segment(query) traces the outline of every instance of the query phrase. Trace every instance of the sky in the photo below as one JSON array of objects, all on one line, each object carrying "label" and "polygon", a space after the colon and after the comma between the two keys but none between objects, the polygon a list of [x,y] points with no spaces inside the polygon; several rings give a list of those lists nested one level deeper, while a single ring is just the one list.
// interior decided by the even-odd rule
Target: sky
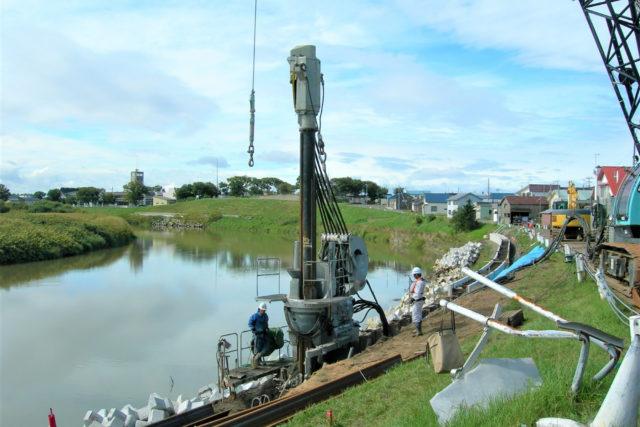
[{"label": "sky", "polygon": [[[4,0],[0,3],[1,67],[0,181],[14,193],[32,193],[53,188],[91,186],[119,192],[136,168],[144,172],[145,185],[179,186],[197,181],[220,182],[232,176],[277,177],[294,184],[299,172],[299,129],[293,105],[287,58],[293,46],[315,44],[325,83],[322,132],[327,154],[326,170],[331,178],[348,176],[388,187],[437,192],[509,192],[533,183],[592,184],[594,165],[631,165],[633,141],[578,2],[567,0],[540,0],[535,3],[503,0],[366,0],[307,2],[275,0],[257,2],[255,71],[253,75],[254,0],[94,1]],[[249,167],[249,97],[253,86],[256,94],[254,167]]]}]

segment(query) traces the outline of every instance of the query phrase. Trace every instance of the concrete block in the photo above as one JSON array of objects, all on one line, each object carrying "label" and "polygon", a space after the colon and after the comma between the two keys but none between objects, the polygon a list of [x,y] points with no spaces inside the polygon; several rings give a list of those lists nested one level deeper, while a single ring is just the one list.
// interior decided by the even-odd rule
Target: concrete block
[{"label": "concrete block", "polygon": [[140,420],[147,420],[149,416],[150,410],[149,406],[144,406],[146,407],[142,407],[137,410],[138,416]]},{"label": "concrete block", "polygon": [[124,421],[126,417],[125,413],[115,408],[111,408],[113,409],[110,409],[107,415],[107,419],[109,419],[116,418],[121,420]]},{"label": "concrete block", "polygon": [[107,418],[107,414],[108,412],[107,410],[103,408],[98,411],[98,415],[102,416],[103,419]]},{"label": "concrete block", "polygon": [[182,413],[191,409],[191,401],[187,400],[180,402],[180,403],[176,409],[175,413],[176,412],[178,414]]},{"label": "concrete block", "polygon": [[156,393],[153,393],[149,396],[148,401],[148,406],[150,410],[157,409],[163,410],[167,408],[165,408],[165,403],[164,398],[163,398]]},{"label": "concrete block", "polygon": [[139,420],[135,422],[135,427],[145,427],[150,424],[148,423],[150,422]]},{"label": "concrete block", "polygon": [[181,394],[173,401],[173,405],[174,413],[177,413],[177,409],[183,401],[182,395]]},{"label": "concrete block", "polygon": [[149,397],[148,405],[150,410],[159,409],[164,411],[168,411],[170,413],[174,413],[173,405],[170,399],[162,397],[155,393],[152,393]]},{"label": "concrete block", "polygon": [[107,427],[125,427],[125,422],[123,419],[117,418],[112,418],[108,420],[106,424],[103,424]]},{"label": "concrete block", "polygon": [[201,407],[204,405],[204,402],[200,401],[196,401],[191,404],[191,409],[193,409]]},{"label": "concrete block", "polygon": [[157,422],[167,418],[167,414],[164,410],[156,409],[151,409],[150,412],[148,422],[149,420],[149,423]]},{"label": "concrete block", "polygon": [[126,404],[121,410],[125,415],[136,414],[136,416],[138,415],[137,410],[138,409],[134,408],[131,404]]},{"label": "concrete block", "polygon": [[125,423],[125,427],[135,427],[137,421],[139,420],[138,415],[136,412],[132,412],[126,416]]},{"label": "concrete block", "polygon": [[87,427],[92,423],[93,420],[101,424],[104,419],[104,417],[95,411],[89,410],[85,415],[84,420],[83,418],[84,426]]},{"label": "concrete block", "polygon": [[88,427],[104,427],[104,424],[103,424],[99,422],[94,420],[93,422],[92,420],[90,424],[88,424]]}]

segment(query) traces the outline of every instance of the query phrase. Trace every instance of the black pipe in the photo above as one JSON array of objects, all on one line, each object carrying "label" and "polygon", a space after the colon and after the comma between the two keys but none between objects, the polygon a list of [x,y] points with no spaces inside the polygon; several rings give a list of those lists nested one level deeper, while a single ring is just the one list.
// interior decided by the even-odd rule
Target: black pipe
[{"label": "black pipe", "polygon": [[315,157],[315,129],[301,129],[300,167],[301,183],[300,181],[301,221],[301,234],[300,238],[302,262],[301,267],[302,274],[301,281],[303,290],[302,294],[304,299],[316,298],[313,279],[314,281],[313,261],[315,261],[316,241],[316,215],[315,192],[315,173],[314,169]]}]

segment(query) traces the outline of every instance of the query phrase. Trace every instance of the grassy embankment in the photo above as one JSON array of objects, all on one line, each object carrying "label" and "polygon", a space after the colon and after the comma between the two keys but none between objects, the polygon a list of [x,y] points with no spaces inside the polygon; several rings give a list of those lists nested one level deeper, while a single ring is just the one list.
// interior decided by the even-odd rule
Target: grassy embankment
[{"label": "grassy embankment", "polygon": [[[580,342],[571,340],[533,339],[518,338],[494,331],[480,358],[533,358],[543,380],[543,385],[520,396],[495,400],[487,410],[473,409],[462,411],[449,424],[459,426],[498,426],[533,425],[537,419],[545,417],[559,417],[572,419],[584,423],[595,416],[614,377],[616,370],[600,382],[593,382],[592,377],[608,361],[608,357],[598,346],[591,346],[588,363],[581,388],[574,397],[569,391],[580,350]],[[326,411],[331,409],[338,425],[363,426],[425,426],[438,425],[436,416],[428,402],[434,395],[452,382],[448,374],[435,374],[432,367],[423,358],[394,367],[388,374],[359,386],[351,388],[341,395],[310,407],[292,419],[289,425],[323,425]],[[575,265],[565,263],[563,255],[556,253],[548,261],[519,273],[516,290],[521,295],[571,320],[588,324],[625,339],[625,345],[630,345],[628,328],[617,319],[606,302],[600,299],[594,282],[589,279],[579,283],[575,274]],[[520,329],[557,329],[554,323],[525,308],[525,323]],[[460,343],[465,357],[470,353],[479,337],[479,333]],[[502,311],[521,308],[516,302],[510,302]],[[521,242],[530,247],[531,242]]]},{"label": "grassy embankment", "polygon": [[[426,216],[341,204],[342,213],[349,231],[362,237],[387,259],[407,261],[407,255],[413,262],[430,261],[446,252],[450,247],[462,245],[468,241],[479,241],[486,234],[495,229],[494,224],[485,224],[479,229],[469,233],[454,233],[447,219],[442,216]],[[134,226],[148,227],[155,217],[138,215],[135,213],[175,213],[181,216],[183,221],[205,224],[209,231],[222,232],[254,232],[277,234],[294,238],[298,232],[299,203],[295,201],[288,201],[257,198],[228,198],[226,199],[205,199],[178,203],[166,206],[131,208],[92,208],[88,211],[121,216]],[[318,216],[318,233],[323,230]]]},{"label": "grassy embankment", "polygon": [[0,265],[51,259],[74,255],[83,254],[94,250],[114,247],[126,244],[133,240],[134,236],[132,229],[123,219],[110,215],[80,212],[62,213],[31,213],[24,210],[11,210],[0,215]]},{"label": "grassy embankment", "polygon": [[[139,215],[136,213],[174,213],[184,222],[203,224],[210,231],[222,233],[237,232],[272,234],[294,238],[298,232],[299,202],[257,198],[229,198],[225,199],[208,199],[183,202],[167,206],[131,208],[73,208],[49,202],[43,202],[41,208],[64,210],[66,212],[30,212],[35,207],[16,209],[0,214],[4,220],[0,226],[0,264],[6,264],[50,259],[85,253],[93,250],[121,245],[130,241],[133,235],[126,223],[138,227],[146,228],[161,217]],[[345,205],[341,207],[346,224],[351,232],[364,238],[380,259],[427,265],[451,247],[461,245],[470,240],[480,241],[483,235],[494,229],[496,225],[486,225],[470,233],[454,233],[449,226],[449,221],[441,216],[426,216]],[[320,223],[317,231],[323,230]]]}]

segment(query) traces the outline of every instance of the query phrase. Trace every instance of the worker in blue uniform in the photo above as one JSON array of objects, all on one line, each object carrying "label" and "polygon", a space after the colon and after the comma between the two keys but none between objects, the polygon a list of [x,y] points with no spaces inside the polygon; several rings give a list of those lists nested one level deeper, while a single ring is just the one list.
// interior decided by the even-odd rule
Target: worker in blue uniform
[{"label": "worker in blue uniform", "polygon": [[254,335],[254,355],[251,361],[252,368],[256,368],[262,356],[266,356],[268,348],[267,332],[268,330],[268,316],[266,312],[267,307],[266,303],[263,302],[259,304],[257,312],[253,313],[250,317],[248,324]]}]

